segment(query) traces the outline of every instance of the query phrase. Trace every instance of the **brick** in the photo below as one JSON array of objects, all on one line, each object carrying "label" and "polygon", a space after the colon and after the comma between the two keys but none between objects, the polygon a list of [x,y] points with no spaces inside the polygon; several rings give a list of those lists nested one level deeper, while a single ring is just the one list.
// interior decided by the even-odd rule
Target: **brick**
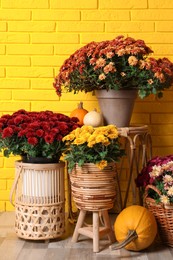
[{"label": "brick", "polygon": [[2,212],[6,210],[5,203],[4,201],[0,201],[0,211]]},{"label": "brick", "polygon": [[31,88],[34,89],[51,89],[52,91],[53,84],[53,80],[52,78],[50,79],[31,79]]},{"label": "brick", "polygon": [[171,0],[158,0],[160,1],[156,0],[148,0],[148,4],[149,8],[156,8],[160,9],[165,8],[163,9],[173,8],[173,1]]},{"label": "brick", "polygon": [[159,115],[157,114],[153,114],[152,112],[151,117],[151,123],[154,124],[172,124],[173,122],[173,116],[172,112],[171,114],[165,114],[159,113]]},{"label": "brick", "polygon": [[20,160],[22,158],[19,156],[12,156],[11,154],[11,156],[7,158],[8,157],[3,157],[5,158],[4,161],[4,168],[14,168],[15,166],[15,162],[16,160]]},{"label": "brick", "polygon": [[161,32],[171,32],[173,25],[173,21],[160,21],[162,22],[158,21],[160,22],[156,22],[156,31]]},{"label": "brick", "polygon": [[66,0],[60,1],[54,0],[50,0],[50,4],[51,8],[66,9],[96,9],[97,7],[97,0],[78,0],[72,1]]},{"label": "brick", "polygon": [[69,43],[67,44],[74,43],[79,43],[79,35],[77,34],[61,33],[57,32],[59,33],[51,34],[46,33],[42,34],[38,34],[36,33],[31,35],[31,42],[34,43],[51,43],[62,44]]},{"label": "brick", "polygon": [[167,89],[163,92],[163,96],[161,100],[159,101],[164,102],[168,102],[170,103],[166,103],[171,106],[172,105],[172,101],[173,93],[172,87],[168,89]]},{"label": "brick", "polygon": [[[75,109],[78,102],[77,103],[73,101],[69,101],[59,102],[59,98],[57,95],[57,101],[53,101],[49,102],[45,101],[35,102],[33,101],[31,106],[32,110],[36,111],[45,110],[51,110],[57,112],[63,113],[69,116],[71,112],[71,111]],[[94,110],[92,109],[97,108],[98,104],[97,100],[96,102],[91,101],[87,101],[85,105],[85,109],[87,109],[89,111]]]},{"label": "brick", "polygon": [[0,48],[0,54],[5,54],[5,45],[2,45],[1,43]]},{"label": "brick", "polygon": [[55,31],[55,22],[35,22],[31,21],[25,22],[26,21],[13,22],[9,21],[11,22],[8,22],[8,30],[12,32],[14,31],[14,32],[18,31],[16,32],[51,32]]},{"label": "brick", "polygon": [[166,55],[167,58],[168,56],[172,55],[172,45],[166,44],[163,46],[163,44],[152,44],[151,48],[153,49],[154,53],[154,55],[160,55],[158,56],[162,55]]},{"label": "brick", "polygon": [[173,131],[172,124],[165,123],[165,124],[150,125],[150,129],[151,129],[152,136],[164,136],[173,135]]},{"label": "brick", "polygon": [[47,0],[29,0],[25,1],[21,0],[1,0],[1,4],[2,8],[4,8],[25,9],[29,8],[33,9],[38,8],[38,9],[47,8],[49,7],[49,1]]},{"label": "brick", "polygon": [[139,105],[134,107],[134,112],[140,111],[140,113],[147,113],[145,112],[151,113],[152,110],[152,113],[159,113],[161,110],[163,114],[164,113],[173,113],[173,106],[170,106],[170,103],[166,102],[163,102],[163,100],[156,101],[150,102],[145,102],[143,99],[143,102],[139,102],[138,104]]},{"label": "brick", "polygon": [[114,20],[112,21],[121,20],[130,20],[130,12],[126,10],[112,10],[109,12],[106,10],[89,10],[85,11],[81,11],[81,20],[96,21],[109,21]]},{"label": "brick", "polygon": [[33,101],[31,100],[41,101],[39,100],[46,101],[55,100],[55,101],[57,100],[57,96],[55,92],[55,90],[54,92],[52,87],[52,91],[48,90],[38,90],[40,91],[34,90],[29,90],[21,91],[23,90],[19,91],[15,90],[13,92],[13,99],[16,100],[30,100]]},{"label": "brick", "polygon": [[20,56],[13,56],[7,55],[2,57],[1,56],[0,62],[0,66],[21,66],[21,65],[25,66],[29,66],[30,64],[30,58],[28,57],[22,56],[18,57]]},{"label": "brick", "polygon": [[12,78],[10,77],[19,78],[17,77],[25,78],[30,77],[28,78],[33,78],[37,77],[42,78],[49,77],[53,77],[53,70],[50,68],[30,67],[17,67],[11,68],[13,67],[9,67],[6,69],[7,75],[7,77]]},{"label": "brick", "polygon": [[4,68],[0,68],[0,78],[6,77],[5,76],[5,69]]},{"label": "brick", "polygon": [[14,179],[15,173],[14,169],[13,168],[3,169],[0,168],[0,179],[6,179],[4,180],[9,179]]},{"label": "brick", "polygon": [[119,9],[117,8],[124,9],[140,9],[138,8],[142,9],[143,7],[143,9],[147,8],[147,0],[142,0],[138,1],[134,0],[121,0],[117,1],[113,0],[109,0],[105,1],[106,0],[100,0],[99,3],[99,8],[102,9],[108,9],[112,10],[113,9]]},{"label": "brick", "polygon": [[69,21],[76,20],[80,20],[80,13],[79,11],[71,10],[55,10],[51,9],[49,10],[42,10],[40,13],[40,10],[33,10],[32,13],[32,18],[33,20],[44,21],[50,21],[48,20],[57,21],[66,21],[71,20]]},{"label": "brick", "polygon": [[0,190],[6,190],[7,186],[6,180],[0,180]]},{"label": "brick", "polygon": [[145,125],[146,123],[146,125],[150,123],[150,114],[148,113],[144,114],[146,113],[141,114],[143,113],[133,113],[132,116],[131,120],[131,124],[135,125],[139,125],[143,124]]},{"label": "brick", "polygon": [[32,66],[47,66],[51,67],[56,66],[61,66],[65,60],[66,58],[67,60],[68,56],[44,56],[38,57],[40,56],[35,56],[31,58],[31,62]]},{"label": "brick", "polygon": [[165,147],[165,146],[167,147],[172,146],[173,148],[173,140],[172,136],[166,136],[160,135],[162,136],[153,136],[152,139],[152,145],[154,146],[158,146],[159,143],[159,147]]},{"label": "brick", "polygon": [[91,93],[92,92],[85,93],[81,92],[83,93],[80,92],[79,94],[74,94],[71,92],[66,93],[64,92],[61,97],[61,101],[70,101],[72,100],[76,102],[76,107],[78,102],[79,103],[82,100],[85,106],[88,101],[92,101],[97,102],[97,100],[96,96]]},{"label": "brick", "polygon": [[131,13],[131,18],[132,20],[143,21],[158,21],[158,20],[162,21],[167,20],[165,21],[170,20],[172,20],[173,19],[172,16],[172,10],[164,10],[164,12],[163,13],[160,9],[158,10],[132,10]]},{"label": "brick", "polygon": [[146,23],[140,22],[121,22],[117,21],[119,22],[106,22],[105,25],[105,31],[108,32],[140,32],[150,32],[154,31],[154,22],[144,22]]},{"label": "brick", "polygon": [[15,112],[17,110],[21,109],[30,110],[30,102],[23,101],[19,102],[18,100],[18,102],[8,101],[0,101],[0,111],[4,112],[5,113],[10,111]]},{"label": "brick", "polygon": [[8,201],[6,201],[6,211],[15,211],[15,207]]},{"label": "brick", "polygon": [[11,100],[12,96],[12,92],[10,90],[3,92],[5,91],[0,89],[0,100]]},{"label": "brick", "polygon": [[14,180],[7,180],[7,190],[10,190],[14,182]]},{"label": "brick", "polygon": [[159,156],[157,155],[161,156],[165,156],[171,154],[173,154],[173,148],[171,147],[153,147],[153,158],[155,156]]},{"label": "brick", "polygon": [[6,27],[7,28],[6,22],[0,22],[0,31],[6,31]]},{"label": "brick", "polygon": [[68,54],[69,56],[77,50],[83,46],[84,45],[78,44],[56,44],[58,45],[54,45],[54,53],[57,54]]},{"label": "brick", "polygon": [[6,32],[8,33],[1,33],[0,36],[0,43],[10,43],[8,44],[13,43],[11,44],[16,43],[29,43],[29,34],[21,33],[23,34],[10,33]]},{"label": "brick", "polygon": [[107,40],[111,40],[115,38],[115,37],[119,35],[115,33],[110,33],[104,32],[106,33],[86,33],[81,35],[81,42],[82,44],[86,44],[92,41],[100,42],[101,41]]},{"label": "brick", "polygon": [[157,32],[151,33],[146,33],[142,32],[144,33],[137,33],[135,34],[131,33],[131,37],[135,37],[136,38],[146,40],[144,41],[148,44],[166,44],[164,43],[168,44],[172,44],[173,40],[173,34],[169,33],[167,33],[163,34],[163,32],[161,33]]},{"label": "brick", "polygon": [[63,22],[58,22],[58,31],[63,32],[103,32],[104,30],[104,23],[102,22],[73,22],[75,21],[69,22],[65,21]]},{"label": "brick", "polygon": [[0,167],[3,167],[4,163],[4,158],[2,157],[0,157]]},{"label": "brick", "polygon": [[9,191],[5,190],[0,190],[0,200],[8,200],[9,198]]},{"label": "brick", "polygon": [[4,78],[6,79],[0,79],[0,83],[1,89],[28,89],[29,87],[29,79],[8,79]]},{"label": "brick", "polygon": [[35,44],[37,45],[31,44],[33,45],[8,45],[7,48],[7,54],[19,54],[36,55],[51,54],[49,55],[53,54],[53,46],[51,45],[43,45]]},{"label": "brick", "polygon": [[12,20],[16,21],[21,20],[30,20],[31,16],[31,12],[28,10],[15,10],[3,9],[4,10],[0,10],[0,14],[1,20],[6,20],[4,21]]}]

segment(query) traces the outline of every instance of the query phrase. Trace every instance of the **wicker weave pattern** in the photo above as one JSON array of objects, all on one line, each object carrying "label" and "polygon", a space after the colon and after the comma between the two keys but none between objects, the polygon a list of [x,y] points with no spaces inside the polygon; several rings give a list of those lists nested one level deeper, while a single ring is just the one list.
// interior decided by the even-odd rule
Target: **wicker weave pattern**
[{"label": "wicker weave pattern", "polygon": [[88,211],[95,211],[104,209],[105,210],[112,208],[115,200],[116,194],[116,171],[115,164],[111,164],[103,170],[99,170],[99,169],[96,165],[87,163],[82,166],[83,167],[76,166],[72,173],[70,173],[70,179],[71,183],[72,195],[77,207]]},{"label": "wicker weave pattern", "polygon": [[173,205],[168,206],[164,206],[162,203],[156,204],[155,200],[149,197],[148,196],[148,191],[149,189],[153,189],[155,191],[159,194],[160,194],[159,190],[154,186],[150,185],[148,185],[145,190],[144,199],[144,204],[148,209],[151,213],[152,212],[155,217],[157,221],[158,227],[158,231],[162,240],[163,243],[169,246],[173,247]]},{"label": "wicker weave pattern", "polygon": [[16,207],[15,212],[16,216],[15,223],[15,230],[17,235],[22,238],[34,240],[51,239],[56,238],[60,236],[64,233],[65,229],[64,218],[65,218],[64,207],[64,203],[60,203],[59,205],[43,206],[31,206],[19,204],[16,203]]},{"label": "wicker weave pattern", "polygon": [[35,240],[39,240],[56,238],[62,235],[65,231],[65,205],[64,182],[64,163],[46,164],[35,164],[23,163],[17,160],[16,165],[16,178],[14,182],[13,188],[11,192],[11,202],[12,200],[12,196],[15,192],[15,230],[18,236],[22,238]]}]

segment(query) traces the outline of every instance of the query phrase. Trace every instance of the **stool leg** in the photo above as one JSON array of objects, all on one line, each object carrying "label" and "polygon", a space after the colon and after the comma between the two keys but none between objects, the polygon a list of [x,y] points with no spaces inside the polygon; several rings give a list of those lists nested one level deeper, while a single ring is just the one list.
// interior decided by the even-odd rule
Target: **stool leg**
[{"label": "stool leg", "polygon": [[76,226],[72,237],[72,242],[74,242],[74,243],[78,241],[79,233],[78,234],[78,229],[81,228],[84,222],[85,217],[86,213],[86,211],[82,210],[80,210],[80,211],[77,223],[76,222]]},{"label": "stool leg", "polygon": [[93,252],[99,252],[99,213],[97,212],[93,212]]},{"label": "stool leg", "polygon": [[108,236],[110,242],[114,243],[116,241],[113,229],[112,228],[108,212],[107,210],[103,211],[102,212],[103,218],[105,226],[105,227],[110,229],[110,231],[107,236]]}]

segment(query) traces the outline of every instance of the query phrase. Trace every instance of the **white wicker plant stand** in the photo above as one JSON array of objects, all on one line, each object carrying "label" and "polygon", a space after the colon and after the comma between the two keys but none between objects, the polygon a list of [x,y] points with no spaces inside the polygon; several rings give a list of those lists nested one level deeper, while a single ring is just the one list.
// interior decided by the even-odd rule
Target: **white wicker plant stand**
[{"label": "white wicker plant stand", "polygon": [[[16,175],[10,195],[10,201],[15,207],[15,228],[16,234],[20,237],[25,239],[36,240],[44,240],[56,238],[62,235],[65,231],[65,206],[64,183],[64,169],[65,165],[63,162],[59,163],[40,164],[24,163],[21,161],[15,161],[16,171]],[[12,197],[15,192],[15,199],[13,204]]]}]

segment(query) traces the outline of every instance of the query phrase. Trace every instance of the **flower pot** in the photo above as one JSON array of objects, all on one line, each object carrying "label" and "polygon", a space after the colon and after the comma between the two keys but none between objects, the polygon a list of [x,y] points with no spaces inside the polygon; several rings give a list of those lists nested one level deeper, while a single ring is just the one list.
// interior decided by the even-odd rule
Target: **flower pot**
[{"label": "flower pot", "polygon": [[94,164],[90,163],[85,163],[81,168],[77,164],[70,175],[71,188],[74,201],[76,204],[77,208],[89,211],[107,210],[113,207],[116,195],[116,168],[115,163],[109,163],[108,166],[101,170]]},{"label": "flower pot", "polygon": [[53,158],[39,157],[33,157],[21,156],[21,159],[23,163],[30,163],[45,164],[54,163],[58,163],[58,161],[59,161],[57,157]]},{"label": "flower pot", "polygon": [[65,163],[61,162],[52,164],[24,163],[21,161],[15,161],[16,171],[16,177],[11,191],[10,198],[11,203],[12,201],[12,196],[15,191],[15,230],[17,235],[22,238],[36,240],[49,239],[58,237],[62,235],[65,231],[65,205],[64,182],[64,173]]},{"label": "flower pot", "polygon": [[137,90],[108,90],[110,91],[104,90],[96,90],[95,93],[98,100],[101,111],[103,115],[105,125],[112,124],[116,125],[118,127],[128,127],[130,122],[135,100],[137,96]]},{"label": "flower pot", "polygon": [[163,244],[173,247],[173,227],[172,223],[173,219],[173,204],[167,205],[162,204],[164,203],[158,203],[152,198],[148,195],[149,190],[155,191],[160,197],[160,192],[155,186],[151,185],[147,185],[145,189],[144,198],[144,206],[155,216],[158,226],[158,232],[159,234]]}]

